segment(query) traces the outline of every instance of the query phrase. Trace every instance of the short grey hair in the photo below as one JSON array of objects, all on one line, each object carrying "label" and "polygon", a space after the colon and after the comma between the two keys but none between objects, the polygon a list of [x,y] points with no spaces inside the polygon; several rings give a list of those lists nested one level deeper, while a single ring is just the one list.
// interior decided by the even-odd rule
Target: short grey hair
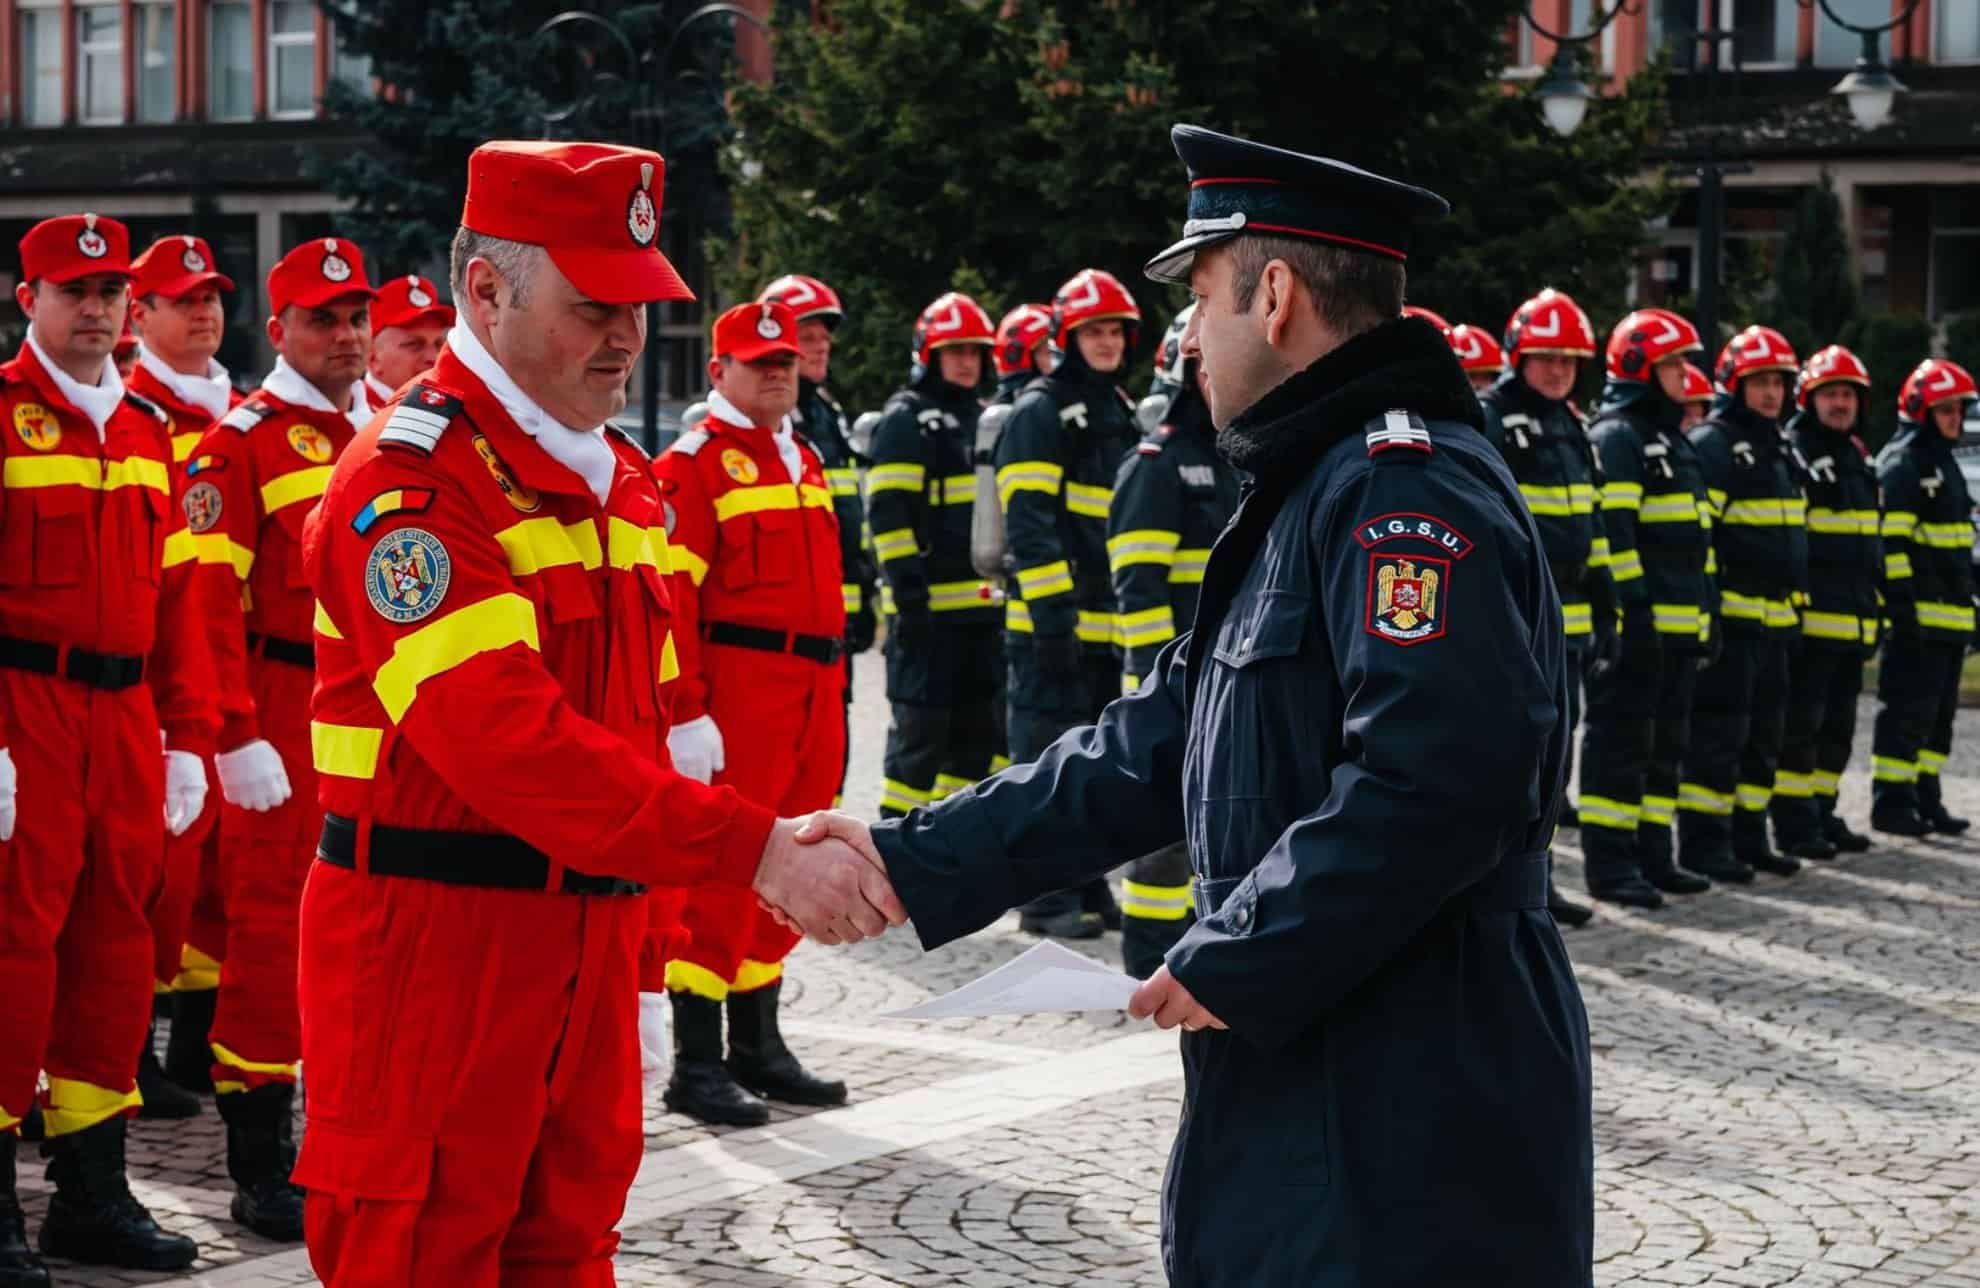
[{"label": "short grey hair", "polygon": [[1248,310],[1267,266],[1275,259],[1284,261],[1313,297],[1322,322],[1346,339],[1397,317],[1401,313],[1406,280],[1404,264],[1389,257],[1304,238],[1272,234],[1241,235],[1231,243],[1235,305],[1240,312]]},{"label": "short grey hair", "polygon": [[450,258],[451,288],[457,307],[465,300],[467,289],[467,268],[472,259],[480,258],[490,263],[510,286],[513,306],[520,308],[526,305],[535,272],[545,254],[542,247],[485,235],[462,226],[458,230],[451,247]]}]

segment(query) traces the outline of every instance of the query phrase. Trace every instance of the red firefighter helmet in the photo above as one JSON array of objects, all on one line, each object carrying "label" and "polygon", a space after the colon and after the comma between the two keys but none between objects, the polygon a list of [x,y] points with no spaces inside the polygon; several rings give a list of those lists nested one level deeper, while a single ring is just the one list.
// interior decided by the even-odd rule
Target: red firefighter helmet
[{"label": "red firefighter helmet", "polygon": [[1447,335],[1451,329],[1451,324],[1442,316],[1431,310],[1420,306],[1410,305],[1405,305],[1402,310],[1402,316],[1420,318],[1432,324]]},{"label": "red firefighter helmet", "polygon": [[915,322],[913,344],[916,362],[925,367],[931,365],[931,355],[935,350],[960,345],[973,344],[995,346],[995,333],[987,313],[969,296],[956,292],[948,292],[939,297],[923,310]]},{"label": "red firefighter helmet", "polygon": [[1500,373],[1505,369],[1505,357],[1499,345],[1488,332],[1477,326],[1461,323],[1447,329],[1446,337],[1462,368],[1468,374]]},{"label": "red firefighter helmet", "polygon": [[1141,313],[1132,295],[1117,278],[1104,270],[1089,268],[1082,270],[1064,283],[1055,294],[1052,307],[1051,341],[1061,350],[1066,350],[1071,333],[1080,326],[1091,322],[1114,319],[1123,321],[1127,334],[1128,350],[1132,351]]},{"label": "red firefighter helmet", "polygon": [[1684,380],[1682,394],[1678,400],[1681,404],[1702,403],[1710,403],[1716,394],[1711,380],[1704,371],[1695,364],[1688,361],[1684,363]]},{"label": "red firefighter helmet", "polygon": [[1689,321],[1671,311],[1659,308],[1647,308],[1632,312],[1618,322],[1609,339],[1606,351],[1605,372],[1612,379],[1641,382],[1651,380],[1650,369],[1656,363],[1672,355],[1704,351],[1698,331]]},{"label": "red firefighter helmet", "polygon": [[757,302],[774,301],[783,303],[792,309],[799,324],[809,320],[819,320],[834,329],[844,317],[844,311],[840,298],[832,288],[818,279],[800,274],[787,274],[774,280],[764,287],[757,298]]},{"label": "red firefighter helmet", "polygon": [[1715,379],[1721,389],[1732,390],[1740,380],[1755,374],[1772,371],[1784,372],[1791,377],[1798,372],[1799,363],[1791,345],[1778,331],[1765,326],[1751,325],[1736,334],[1724,347],[1714,368]]},{"label": "red firefighter helmet", "polygon": [[1597,347],[1594,331],[1586,313],[1567,295],[1549,286],[1520,305],[1509,318],[1504,333],[1505,360],[1516,367],[1523,357],[1539,353],[1589,359],[1595,355]]},{"label": "red firefighter helmet", "polygon": [[1010,310],[999,323],[996,330],[994,360],[999,378],[1035,369],[1033,355],[1037,345],[1047,340],[1052,330],[1052,314],[1050,306],[1026,302]]},{"label": "red firefighter helmet", "polygon": [[1944,359],[1927,359],[1919,364],[1903,382],[1899,396],[1898,408],[1901,416],[1910,421],[1922,421],[1931,408],[1948,401],[1969,401],[1980,397],[1980,391],[1970,373],[1960,365]]},{"label": "red firefighter helmet", "polygon": [[1850,350],[1840,345],[1831,344],[1811,355],[1800,369],[1796,405],[1807,408],[1813,391],[1827,384],[1846,382],[1858,385],[1867,390],[1873,384],[1866,367]]}]

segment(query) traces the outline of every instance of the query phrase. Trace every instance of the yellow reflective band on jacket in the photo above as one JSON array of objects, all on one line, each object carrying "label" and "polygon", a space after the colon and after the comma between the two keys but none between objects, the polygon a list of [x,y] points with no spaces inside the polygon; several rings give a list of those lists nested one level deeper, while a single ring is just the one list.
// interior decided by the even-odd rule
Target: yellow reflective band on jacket
[{"label": "yellow reflective band on jacket", "polygon": [[812,484],[796,485],[785,483],[737,487],[716,497],[713,502],[717,521],[724,521],[759,512],[796,510],[802,508],[831,508],[831,495],[826,489]]},{"label": "yellow reflective band on jacket", "polygon": [[1919,627],[1952,632],[1972,632],[1975,628],[1975,609],[1972,603],[1961,604],[1927,601],[1920,601],[1916,606]]},{"label": "yellow reflective band on jacket", "polygon": [[1818,769],[1809,775],[1812,794],[1817,796],[1834,797],[1839,793],[1840,776],[1836,773]]},{"label": "yellow reflective band on jacket", "polygon": [[668,992],[682,992],[716,1001],[724,1001],[730,992],[729,983],[709,969],[681,959],[667,961],[665,968],[665,984]]},{"label": "yellow reflective band on jacket", "polygon": [[1144,647],[1162,644],[1175,637],[1176,631],[1172,610],[1168,604],[1119,616],[1119,642],[1127,647]]},{"label": "yellow reflective band on jacket", "polygon": [[1171,585],[1186,584],[1200,584],[1203,580],[1210,553],[1210,548],[1180,548],[1176,551],[1175,560],[1169,572],[1168,581]]},{"label": "yellow reflective band on jacket", "polygon": [[878,588],[880,596],[880,612],[884,615],[892,615],[896,610],[891,584],[883,580],[879,583]]},{"label": "yellow reflective band on jacket", "polygon": [[1673,820],[1677,802],[1673,797],[1656,796],[1645,794],[1640,809],[1642,823],[1658,826],[1668,826]]},{"label": "yellow reflective band on jacket", "polygon": [[92,490],[114,490],[125,487],[146,487],[170,495],[169,472],[164,462],[144,458],[104,461],[94,458],[67,456],[31,456],[14,455],[7,457],[0,469],[0,486],[24,489],[73,485]]},{"label": "yellow reflective band on jacket", "polygon": [[976,475],[968,474],[947,476],[937,480],[927,489],[927,501],[934,505],[952,505],[973,504],[976,498],[977,484]]},{"label": "yellow reflective band on jacket", "polygon": [[1903,783],[1915,782],[1920,774],[1918,762],[1901,760],[1889,757],[1873,755],[1873,779],[1877,781]]},{"label": "yellow reflective band on jacket", "polygon": [[1531,513],[1536,516],[1555,516],[1566,517],[1573,513],[1569,487],[1565,485],[1554,486],[1525,483],[1519,483],[1519,490]]},{"label": "yellow reflective band on jacket", "polygon": [[1693,636],[1698,634],[1706,620],[1696,604],[1652,604],[1653,627],[1657,633],[1664,634]]},{"label": "yellow reflective band on jacket", "polygon": [[1770,599],[1765,601],[1765,624],[1771,629],[1791,629],[1799,624],[1799,612],[1789,600]]},{"label": "yellow reflective band on jacket", "polygon": [[1916,543],[1929,548],[1961,550],[1969,548],[1974,542],[1974,528],[1970,521],[1945,523],[1922,523],[1918,525]]},{"label": "yellow reflective band on jacket", "polygon": [[1804,608],[1801,612],[1803,637],[1818,639],[1868,644],[1874,644],[1877,638],[1878,622],[1873,618],[1859,618],[1852,615],[1823,612]]},{"label": "yellow reflective band on jacket", "polygon": [[[1107,644],[1116,642],[1117,629],[1113,614],[1079,609],[1075,633],[1079,639],[1086,642]],[[1007,601],[1005,627],[1007,631],[1022,633],[1035,633],[1028,603],[1016,599]]]},{"label": "yellow reflective band on jacket", "polygon": [[1784,770],[1777,770],[1772,791],[1775,796],[1793,799],[1812,798],[1813,791],[1809,775]]},{"label": "yellow reflective band on jacket", "polygon": [[1773,790],[1772,784],[1762,785],[1746,783],[1738,783],[1736,790],[1736,804],[1738,809],[1750,812],[1766,810],[1771,799]]},{"label": "yellow reflective band on jacket", "polygon": [[1885,576],[1887,581],[1892,581],[1910,579],[1913,575],[1913,570],[1907,553],[1901,551],[1885,554]]},{"label": "yellow reflective band on jacket", "polygon": [[1641,807],[1633,803],[1583,793],[1576,804],[1581,825],[1633,832],[1638,828]]},{"label": "yellow reflective band on jacket", "polygon": [[1731,816],[1736,798],[1733,793],[1721,793],[1701,784],[1689,782],[1681,782],[1679,788],[1677,808],[1682,811],[1722,816]]},{"label": "yellow reflective band on jacket", "polygon": [[1569,636],[1590,635],[1593,630],[1593,614],[1592,605],[1585,603],[1566,603],[1562,605],[1564,624],[1564,633]]},{"label": "yellow reflective band on jacket", "polygon": [[1882,536],[1887,539],[1909,540],[1918,524],[1918,518],[1915,512],[1890,510],[1884,513],[1882,523]]},{"label": "yellow reflective band on jacket", "polygon": [[548,568],[575,565],[591,571],[600,568],[604,558],[594,525],[589,519],[565,524],[553,517],[546,516],[518,522],[495,532],[493,537],[505,552],[510,572],[518,577],[534,575]]},{"label": "yellow reflective band on jacket", "polygon": [[272,514],[288,505],[303,501],[313,501],[321,497],[334,470],[334,466],[324,465],[294,471],[271,480],[260,487],[260,495],[264,511]]},{"label": "yellow reflective band on jacket", "polygon": [[313,766],[318,773],[353,779],[368,780],[374,778],[384,731],[380,729],[311,721],[310,732]]},{"label": "yellow reflective band on jacket", "polygon": [[172,455],[175,463],[182,463],[189,459],[203,435],[203,431],[182,433],[171,436]]},{"label": "yellow reflective band on jacket", "polygon": [[1921,749],[1918,754],[1918,766],[1921,775],[1938,775],[1948,760],[1947,754],[1927,749]]},{"label": "yellow reflective band on jacket", "polygon": [[1730,502],[1725,506],[1721,522],[1730,526],[1779,527],[1800,525],[1806,522],[1806,502],[1799,498],[1749,498]]},{"label": "yellow reflective band on jacket", "polygon": [[1633,549],[1610,555],[1609,566],[1613,582],[1622,583],[1642,578],[1644,574],[1640,553]]},{"label": "yellow reflective band on jacket", "polygon": [[1020,589],[1026,600],[1035,601],[1059,594],[1073,592],[1074,585],[1069,562],[1064,559],[1032,568],[1020,569],[1017,574]]},{"label": "yellow reflective band on jacket", "polygon": [[194,534],[187,530],[181,529],[168,534],[163,545],[161,560],[161,569],[169,569],[182,564],[198,561],[200,546]]},{"label": "yellow reflective band on jacket", "polygon": [[1879,532],[1880,516],[1876,510],[1836,510],[1815,506],[1807,511],[1807,528],[1812,533],[1822,535],[1847,535],[1876,536]]},{"label": "yellow reflective band on jacket", "polygon": [[869,496],[888,491],[919,492],[922,488],[925,476],[925,467],[918,463],[889,463],[873,465],[867,472],[866,487]]},{"label": "yellow reflective band on jacket", "polygon": [[1724,489],[1708,488],[1707,495],[1707,500],[1714,514],[1724,512],[1730,494]]},{"label": "yellow reflective band on jacket", "polygon": [[928,608],[934,612],[955,611],[998,606],[1002,601],[1002,594],[992,583],[981,580],[930,583],[927,588],[929,596]]},{"label": "yellow reflective band on jacket", "polygon": [[641,527],[619,518],[609,518],[607,532],[607,557],[611,568],[624,571],[648,566],[663,575],[671,573],[670,548],[664,527],[658,526]]},{"label": "yellow reflective band on jacket", "polygon": [[1111,502],[1112,488],[1067,481],[1065,488],[1067,510],[1072,514],[1084,517],[1106,519]]},{"label": "yellow reflective band on jacket", "polygon": [[913,529],[902,528],[875,534],[873,540],[873,549],[879,560],[884,563],[918,554],[918,544]]},{"label": "yellow reflective band on jacket", "polygon": [[996,477],[1001,505],[1008,506],[1016,492],[1033,491],[1056,496],[1063,481],[1063,467],[1054,462],[1032,460],[1014,462],[998,469]]},{"label": "yellow reflective band on jacket", "polygon": [[1697,523],[1699,514],[1699,502],[1690,494],[1665,494],[1646,499],[1641,505],[1638,521],[1644,524]]},{"label": "yellow reflective band on jacket", "polygon": [[1608,566],[1611,559],[1611,544],[1609,538],[1598,536],[1592,540],[1587,565],[1590,569]]},{"label": "yellow reflective band on jacket", "polygon": [[702,584],[709,570],[706,561],[687,547],[678,545],[669,545],[669,560],[672,570],[677,573],[685,573],[690,577],[691,584],[698,587]]},{"label": "yellow reflective band on jacket", "polygon": [[860,478],[858,469],[849,467],[827,468],[824,472],[829,490],[835,498],[840,497],[857,498],[860,494]]},{"label": "yellow reflective band on jacket", "polygon": [[883,778],[880,804],[882,808],[890,808],[906,812],[933,802],[933,792],[921,790],[889,778]]},{"label": "yellow reflective band on jacket", "polygon": [[322,635],[326,638],[340,640],[344,638],[319,601],[313,604],[313,628],[315,632]]},{"label": "yellow reflective band on jacket", "polygon": [[518,643],[540,652],[535,608],[528,599],[514,592],[494,595],[443,616],[395,640],[392,656],[379,668],[371,684],[389,718],[397,725],[415,700],[419,686],[484,652],[494,652]]},{"label": "yellow reflective band on jacket", "polygon": [[1121,908],[1124,916],[1155,921],[1179,921],[1187,917],[1192,910],[1192,887],[1187,884],[1179,886],[1160,886],[1143,884],[1128,880],[1123,885]]},{"label": "yellow reflective band on jacket", "polygon": [[1124,568],[1141,565],[1173,566],[1180,540],[1180,532],[1154,529],[1140,529],[1122,532],[1108,538],[1107,545],[1110,570],[1117,573]]},{"label": "yellow reflective band on jacket", "polygon": [[43,1114],[45,1132],[48,1139],[75,1134],[142,1104],[142,1097],[135,1088],[128,1092],[117,1091],[79,1080],[50,1076],[47,1099]]},{"label": "yellow reflective band on jacket", "polygon": [[1612,481],[1605,484],[1601,493],[1601,508],[1605,510],[1639,510],[1643,500],[1643,487],[1637,483]]},{"label": "yellow reflective band on jacket", "polygon": [[731,987],[731,993],[747,993],[766,987],[782,978],[784,971],[782,962],[767,962],[745,959],[739,966]]},{"label": "yellow reflective band on jacket", "polygon": [[849,614],[860,612],[864,604],[863,587],[858,583],[842,583],[842,594],[844,611]]},{"label": "yellow reflective band on jacket", "polygon": [[1721,590],[1721,614],[1725,619],[1758,622],[1768,626],[1792,626],[1796,620],[1795,609],[1785,600],[1774,600],[1751,596],[1729,590]]}]

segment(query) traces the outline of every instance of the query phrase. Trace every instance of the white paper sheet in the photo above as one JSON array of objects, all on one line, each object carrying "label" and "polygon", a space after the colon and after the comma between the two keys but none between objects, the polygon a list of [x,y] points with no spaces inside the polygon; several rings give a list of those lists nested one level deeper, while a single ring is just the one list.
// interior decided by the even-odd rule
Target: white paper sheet
[{"label": "white paper sheet", "polygon": [[1124,1009],[1139,982],[1110,967],[1048,940],[957,990],[881,1018],[911,1019]]}]

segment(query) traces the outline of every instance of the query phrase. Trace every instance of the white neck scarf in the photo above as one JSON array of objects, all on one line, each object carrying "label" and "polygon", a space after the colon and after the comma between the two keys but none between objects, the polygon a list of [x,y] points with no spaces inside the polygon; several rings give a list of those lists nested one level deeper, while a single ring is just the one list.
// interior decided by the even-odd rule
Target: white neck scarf
[{"label": "white neck scarf", "polygon": [[278,356],[275,366],[262,382],[262,387],[285,403],[314,410],[344,415],[354,428],[361,428],[370,419],[371,411],[364,397],[362,382],[355,382],[351,388],[351,405],[348,411],[336,407],[318,388],[289,365],[285,358]]},{"label": "white neck scarf", "polygon": [[390,401],[397,391],[387,386],[368,371],[361,382],[366,391],[370,407],[375,409]]},{"label": "white neck scarf", "polygon": [[457,320],[446,339],[447,347],[484,385],[519,427],[536,441],[548,456],[575,472],[586,484],[602,507],[606,502],[616,473],[616,457],[606,440],[603,426],[582,430],[570,428],[554,418],[520,388],[464,322]]},{"label": "white neck scarf", "polygon": [[168,388],[179,401],[197,408],[217,420],[228,411],[232,391],[228,373],[224,367],[209,358],[205,375],[187,375],[172,368],[147,347],[140,344],[138,361],[140,366],[149,372]]},{"label": "white neck scarf", "polygon": [[[801,454],[796,443],[790,418],[787,416],[772,433],[773,441],[792,483],[796,484],[801,480],[803,466]],[[756,428],[752,420],[720,392],[711,390],[705,400],[711,416],[728,424],[743,428]]]},{"label": "white neck scarf", "polygon": [[56,364],[38,343],[34,328],[29,326],[27,341],[37,360],[66,400],[89,419],[102,438],[108,420],[124,397],[125,389],[113,361],[109,356],[104,357],[102,372],[95,386],[82,385]]}]

